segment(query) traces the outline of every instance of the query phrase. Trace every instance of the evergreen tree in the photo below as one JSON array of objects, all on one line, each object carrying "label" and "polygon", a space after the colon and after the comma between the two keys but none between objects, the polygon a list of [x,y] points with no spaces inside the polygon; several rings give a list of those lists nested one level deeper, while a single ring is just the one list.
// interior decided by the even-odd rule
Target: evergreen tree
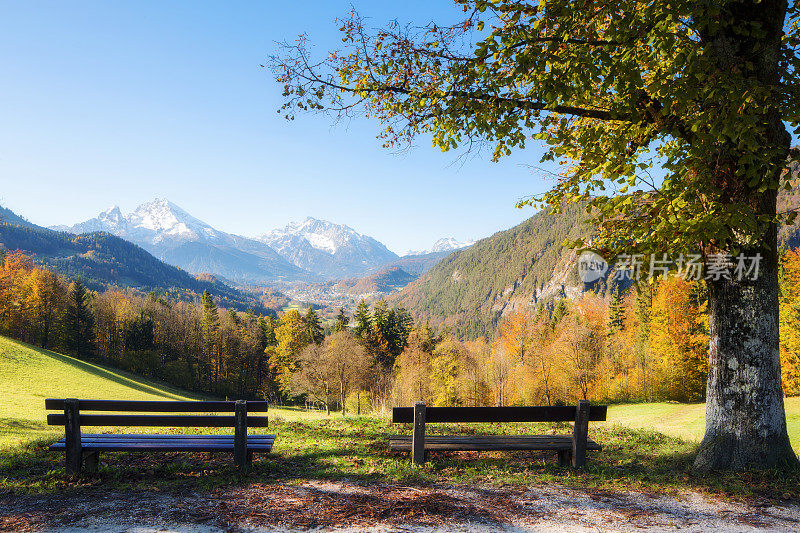
[{"label": "evergreen tree", "polygon": [[389,342],[392,355],[395,359],[405,349],[408,337],[413,326],[413,319],[410,313],[403,307],[398,307],[391,310],[389,320]]},{"label": "evergreen tree", "polygon": [[308,336],[314,344],[320,344],[324,339],[324,331],[319,317],[311,306],[303,319],[307,330]]},{"label": "evergreen tree", "polygon": [[372,312],[372,333],[368,347],[379,364],[385,369],[391,369],[394,361],[391,346],[391,333],[390,329],[392,318],[392,314],[385,299],[381,298],[373,307]]},{"label": "evergreen tree", "polygon": [[197,370],[200,374],[199,379],[207,381],[210,385],[212,378],[212,368],[215,382],[218,377],[219,366],[216,364],[219,353],[219,321],[218,310],[210,293],[206,290],[202,293],[201,300],[203,309],[202,330],[202,355],[201,368]]},{"label": "evergreen tree", "polygon": [[612,292],[611,299],[609,303],[608,324],[608,336],[610,337],[622,330],[624,321],[624,313],[622,303],[622,297],[620,292],[619,285],[615,284]]},{"label": "evergreen tree", "polygon": [[69,297],[69,303],[67,310],[65,323],[68,348],[74,353],[80,356],[85,356],[90,355],[93,341],[93,317],[89,305],[89,296],[84,286],[79,279],[72,286]]},{"label": "evergreen tree", "polygon": [[269,316],[265,317],[259,317],[259,325],[260,333],[259,340],[261,349],[263,350],[268,346],[275,346],[277,342],[275,335],[275,323],[273,318]]},{"label": "evergreen tree", "polygon": [[337,315],[334,320],[333,331],[334,333],[347,330],[349,325],[350,319],[346,314],[344,308],[340,307]]},{"label": "evergreen tree", "polygon": [[355,324],[354,332],[355,336],[363,341],[367,340],[372,328],[372,319],[370,313],[368,304],[362,299],[357,306],[356,311],[354,316]]},{"label": "evergreen tree", "polygon": [[551,319],[551,324],[554,326],[558,324],[567,313],[567,304],[564,298],[558,300],[552,312]]}]

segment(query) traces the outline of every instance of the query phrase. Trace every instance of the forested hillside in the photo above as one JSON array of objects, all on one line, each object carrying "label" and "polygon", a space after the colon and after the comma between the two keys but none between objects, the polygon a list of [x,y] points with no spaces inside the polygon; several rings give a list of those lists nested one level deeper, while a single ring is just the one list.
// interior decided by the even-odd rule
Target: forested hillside
[{"label": "forested hillside", "polygon": [[0,206],[0,224],[8,224],[20,226],[31,227],[38,227],[12,211],[10,209]]},{"label": "forested hillside", "polygon": [[479,241],[470,248],[453,253],[441,261],[418,280],[405,288],[394,300],[413,311],[418,318],[428,319],[435,324],[444,322],[459,336],[471,338],[491,334],[500,317],[518,307],[565,295],[565,291],[575,290],[580,285],[575,272],[574,252],[561,246],[564,240],[590,235],[592,227],[585,223],[586,214],[582,206],[570,206],[561,214],[553,216],[546,212],[540,212],[518,226]]},{"label": "forested hillside", "polygon": [[88,288],[95,290],[110,288],[132,288],[145,292],[155,291],[163,295],[178,299],[196,299],[205,290],[213,292],[220,302],[225,305],[243,309],[251,305],[259,307],[258,300],[215,280],[210,281],[200,280],[180,269],[169,265],[157,259],[140,247],[110,234],[97,232],[80,235],[58,232],[34,226],[23,226],[0,223],[0,250],[9,252],[19,250],[32,254],[38,263],[70,279],[81,279]]},{"label": "forested hillside", "polygon": [[[577,278],[573,252],[560,246],[565,239],[573,239],[590,234],[593,228],[584,222],[586,215],[582,207],[571,206],[561,215],[551,216],[545,212],[540,212],[518,226],[479,241],[470,248],[453,253],[439,262],[415,282],[410,284],[393,299],[411,310],[417,317],[429,320],[435,324],[446,323],[458,336],[469,338],[491,335],[501,317],[509,315],[512,311],[548,300],[575,294],[583,289],[583,285]],[[788,181],[792,189],[780,191],[778,198],[778,213],[800,209],[800,165],[793,163],[790,169],[791,175]],[[788,250],[800,247],[800,217],[793,224],[781,226],[779,236],[781,242]]]}]

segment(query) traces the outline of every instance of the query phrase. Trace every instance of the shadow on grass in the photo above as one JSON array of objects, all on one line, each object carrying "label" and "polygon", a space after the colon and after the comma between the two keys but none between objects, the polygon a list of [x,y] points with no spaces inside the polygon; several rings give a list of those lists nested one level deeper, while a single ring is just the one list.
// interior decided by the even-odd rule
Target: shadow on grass
[{"label": "shadow on grass", "polygon": [[7,417],[0,417],[0,429],[6,429],[16,431],[42,431],[52,429],[44,422],[35,421],[31,420]]},{"label": "shadow on grass", "polygon": [[[168,399],[178,400],[185,399],[187,395],[180,395],[175,392],[170,392],[171,387],[166,384],[161,388],[144,384],[136,380],[141,378],[132,379],[125,376],[124,371],[107,369],[98,365],[36,347],[28,344],[27,347],[38,352],[39,354],[68,365],[76,369],[140,392],[163,396]],[[188,395],[190,398],[197,395]]]},{"label": "shadow on grass", "polygon": [[554,452],[433,452],[424,467],[411,465],[408,454],[388,451],[388,436],[397,432],[397,427],[376,419],[339,419],[308,422],[278,422],[269,429],[278,435],[273,453],[255,456],[250,474],[243,477],[236,471],[230,454],[186,453],[103,453],[100,474],[72,479],[64,475],[63,454],[46,451],[48,440],[0,451],[0,492],[57,492],[79,488],[154,490],[212,490],[252,483],[294,483],[309,480],[345,480],[349,482],[421,485],[519,486],[556,483],[584,490],[615,490],[674,491],[692,489],[743,496],[755,495],[778,498],[788,493],[797,498],[800,485],[800,475],[777,472],[723,473],[695,476],[689,471],[698,445],[655,432],[616,427],[599,428],[590,436],[604,446],[603,451],[591,453],[585,471],[558,467]]}]

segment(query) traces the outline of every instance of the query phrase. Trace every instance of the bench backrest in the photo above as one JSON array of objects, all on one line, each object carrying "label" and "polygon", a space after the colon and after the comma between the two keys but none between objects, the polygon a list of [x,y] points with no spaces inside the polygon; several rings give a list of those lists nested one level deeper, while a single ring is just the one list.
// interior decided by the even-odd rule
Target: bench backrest
[{"label": "bench backrest", "polygon": [[245,414],[247,427],[268,427],[268,416],[249,416],[250,412],[267,412],[268,406],[266,401],[249,401],[245,402],[227,401],[145,401],[74,399],[45,399],[46,410],[59,410],[63,413],[51,413],[47,415],[48,425],[66,425],[66,412],[68,407],[80,411],[123,412],[182,413],[235,413],[227,416],[201,414],[189,415],[160,414],[156,415],[110,414],[80,414],[79,426],[199,427],[237,427],[236,416],[238,402],[239,412]]},{"label": "bench backrest", "polygon": [[[425,422],[430,423],[463,422],[469,423],[490,422],[543,422],[576,421],[577,406],[521,406],[517,407],[425,407]],[[392,422],[399,423],[414,423],[414,407],[394,407],[392,413]],[[589,405],[588,421],[605,421],[608,407],[604,405]]]}]

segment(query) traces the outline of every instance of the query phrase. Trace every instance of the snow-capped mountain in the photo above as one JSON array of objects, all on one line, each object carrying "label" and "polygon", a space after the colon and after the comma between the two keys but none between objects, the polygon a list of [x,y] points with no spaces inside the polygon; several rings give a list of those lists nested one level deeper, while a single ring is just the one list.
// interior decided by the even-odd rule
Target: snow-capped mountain
[{"label": "snow-capped mountain", "polygon": [[78,234],[88,233],[98,231],[103,231],[120,236],[127,233],[128,229],[128,222],[122,213],[119,207],[115,205],[100,214],[95,218],[90,219],[84,222],[69,226],[64,225],[52,226],[48,229]]},{"label": "snow-capped mountain", "polygon": [[304,221],[290,223],[284,228],[271,231],[258,237],[258,240],[267,244],[289,261],[299,267],[328,278],[346,278],[362,275],[369,271],[386,265],[399,257],[373,238],[359,233],[350,227],[308,217]]},{"label": "snow-capped mountain", "polygon": [[141,246],[163,261],[195,273],[210,273],[241,282],[268,282],[282,280],[310,279],[314,278],[286,260],[264,243],[220,231],[191,215],[175,204],[165,199],[156,199],[138,206],[132,213],[125,215],[115,206],[84,222],[70,226],[55,226],[51,229],[79,234],[100,231],[111,233]]},{"label": "snow-capped mountain", "polygon": [[170,243],[177,244],[189,241],[205,241],[217,243],[230,243],[232,236],[216,230],[206,223],[192,216],[175,204],[166,199],[155,199],[137,207],[132,213],[124,216],[118,206],[113,206],[96,217],[70,227],[64,226],[57,226],[50,228],[78,234],[99,231],[103,231],[135,241],[155,245]]},{"label": "snow-capped mountain", "polygon": [[434,253],[440,253],[453,251],[466,248],[471,246],[476,242],[473,240],[459,241],[453,237],[446,237],[437,240],[430,249],[419,251],[409,250],[406,255],[411,256],[424,255]]}]

